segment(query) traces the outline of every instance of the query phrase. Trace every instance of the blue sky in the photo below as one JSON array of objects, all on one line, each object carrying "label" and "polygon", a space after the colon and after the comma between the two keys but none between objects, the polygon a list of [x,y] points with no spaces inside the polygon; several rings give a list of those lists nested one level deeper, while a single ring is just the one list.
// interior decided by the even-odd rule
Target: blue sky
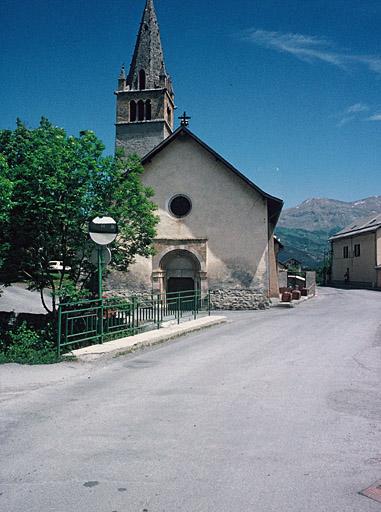
[{"label": "blue sky", "polygon": [[[348,201],[381,194],[381,39],[378,34],[381,23],[381,0],[249,0],[187,0],[155,0],[162,36],[167,68],[173,78],[179,115],[185,110],[192,116],[190,129],[268,192],[283,198],[289,207],[311,197],[330,197]],[[0,7],[1,30],[0,35],[0,128],[14,128],[17,116],[33,127],[42,114],[74,135],[83,129],[93,129],[106,145],[106,153],[112,153],[114,141],[115,99],[113,93],[121,63],[129,65],[145,0],[2,0]]]}]

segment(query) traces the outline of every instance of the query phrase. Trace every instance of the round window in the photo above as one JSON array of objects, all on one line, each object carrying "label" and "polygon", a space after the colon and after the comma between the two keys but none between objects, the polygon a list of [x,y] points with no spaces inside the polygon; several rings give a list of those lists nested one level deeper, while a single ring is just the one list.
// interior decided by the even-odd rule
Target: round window
[{"label": "round window", "polygon": [[180,218],[187,216],[190,212],[192,208],[192,204],[190,199],[183,195],[175,195],[169,202],[169,210],[175,217]]}]

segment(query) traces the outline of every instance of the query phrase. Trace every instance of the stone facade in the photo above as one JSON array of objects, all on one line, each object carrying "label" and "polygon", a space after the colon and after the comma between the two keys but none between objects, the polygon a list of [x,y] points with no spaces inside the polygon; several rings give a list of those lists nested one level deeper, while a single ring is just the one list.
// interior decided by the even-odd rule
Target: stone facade
[{"label": "stone facade", "polygon": [[[153,199],[157,205],[160,219],[155,245],[155,256],[149,259],[139,257],[126,275],[119,278],[114,274],[109,282],[112,288],[122,288],[126,285],[137,291],[149,290],[155,293],[167,291],[169,278],[191,278],[199,290],[231,290],[230,294],[219,295],[218,307],[222,307],[222,297],[227,298],[226,307],[238,308],[237,303],[238,298],[246,297],[241,308],[256,308],[267,301],[272,289],[278,290],[275,256],[272,218],[280,213],[281,203],[278,199],[275,214],[272,199],[253,185],[248,184],[246,180],[193,135],[188,129],[182,127],[166,141],[161,149],[143,159],[145,170],[142,179],[144,185],[153,188],[155,195]],[[185,194],[193,204],[189,214],[181,218],[174,217],[168,208],[171,198],[179,194]],[[264,302],[259,300],[259,296],[264,297]]]},{"label": "stone facade", "polygon": [[[122,290],[126,288],[133,294],[181,291],[187,285],[204,293],[212,289],[214,307],[220,309],[254,309],[267,307],[269,295],[278,294],[278,281],[273,232],[282,207],[282,201],[266,194],[190,131],[185,118],[181,127],[173,133],[174,99],[171,80],[165,69],[158,25],[152,0],[147,0],[129,73],[127,77],[123,68],[118,81],[116,128],[116,147],[123,149],[125,154],[136,152],[141,156],[145,171],[142,176],[142,183],[156,192],[153,200],[157,206],[160,220],[154,245],[155,255],[151,258],[138,257],[127,273],[113,272],[108,276],[108,290]],[[189,202],[190,208],[185,215],[176,215],[169,204],[178,196]]]},{"label": "stone facade", "polygon": [[125,156],[133,153],[137,153],[140,156],[144,155],[161,142],[170,134],[170,129],[167,124],[160,121],[140,122],[129,124],[122,122],[117,124],[116,137],[116,149],[122,149]]}]

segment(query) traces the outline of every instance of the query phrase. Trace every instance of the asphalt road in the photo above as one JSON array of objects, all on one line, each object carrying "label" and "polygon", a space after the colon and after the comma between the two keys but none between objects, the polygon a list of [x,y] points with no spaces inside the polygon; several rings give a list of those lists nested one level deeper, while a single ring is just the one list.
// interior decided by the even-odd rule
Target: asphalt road
[{"label": "asphalt road", "polygon": [[[41,302],[40,293],[35,291],[29,291],[24,283],[19,283],[8,287],[0,287],[0,311],[20,313],[47,314]],[[51,307],[51,298],[48,292],[44,294],[46,303],[49,308]]]},{"label": "asphalt road", "polygon": [[28,369],[12,365],[0,367],[2,399],[0,410],[0,510],[6,512],[247,512],[352,512],[381,511],[381,505],[357,493],[381,478],[381,329],[381,292],[323,289],[317,298],[292,309],[275,308],[269,311],[229,314],[231,323],[183,338],[155,349],[130,356],[84,365],[69,363],[57,367]]}]

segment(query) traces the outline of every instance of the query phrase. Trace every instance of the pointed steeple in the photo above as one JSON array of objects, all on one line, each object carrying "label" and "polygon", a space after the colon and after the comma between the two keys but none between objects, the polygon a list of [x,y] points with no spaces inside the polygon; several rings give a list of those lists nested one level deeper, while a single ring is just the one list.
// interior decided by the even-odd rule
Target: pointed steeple
[{"label": "pointed steeple", "polygon": [[118,86],[115,92],[117,97],[116,108],[116,148],[122,149],[125,155],[136,153],[140,156],[145,155],[164,140],[173,132],[175,107],[174,100],[174,94],[170,77],[167,72],[165,66],[159,28],[155,10],[153,0],[147,0],[141,21],[134,52],[129,72],[127,77],[123,66],[118,79]]},{"label": "pointed steeple", "polygon": [[126,83],[128,88],[132,90],[158,89],[163,87],[163,86],[171,90],[170,78],[166,72],[158,22],[153,2],[153,0],[147,0],[143,14],[137,39],[135,49]]}]

